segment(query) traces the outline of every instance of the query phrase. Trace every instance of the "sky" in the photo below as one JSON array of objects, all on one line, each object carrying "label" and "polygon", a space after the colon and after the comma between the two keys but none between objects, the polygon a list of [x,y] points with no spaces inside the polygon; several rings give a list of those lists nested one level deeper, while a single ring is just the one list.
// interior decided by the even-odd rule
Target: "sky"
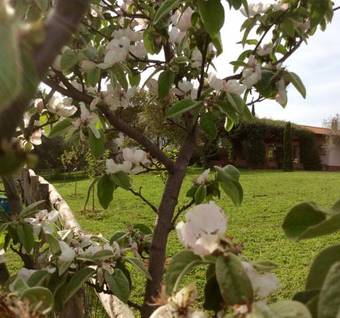
[{"label": "sky", "polygon": [[[255,109],[258,117],[263,117],[290,121],[299,124],[318,126],[322,126],[324,120],[340,112],[340,10],[335,12],[334,17],[332,22],[324,33],[320,30],[310,38],[308,45],[302,45],[293,56],[285,62],[285,66],[291,71],[297,73],[305,84],[307,91],[307,96],[305,100],[292,86],[288,90],[288,104],[284,109],[274,101],[267,101],[256,104]],[[224,46],[224,52],[215,62],[217,73],[220,78],[232,74],[232,67],[228,65],[229,62],[236,59],[242,51],[242,46],[235,43],[241,40],[240,27],[245,18],[240,14],[227,10],[226,14],[225,23],[221,33]],[[335,6],[340,5],[340,0],[335,0]],[[269,0],[261,2],[273,2]]]}]

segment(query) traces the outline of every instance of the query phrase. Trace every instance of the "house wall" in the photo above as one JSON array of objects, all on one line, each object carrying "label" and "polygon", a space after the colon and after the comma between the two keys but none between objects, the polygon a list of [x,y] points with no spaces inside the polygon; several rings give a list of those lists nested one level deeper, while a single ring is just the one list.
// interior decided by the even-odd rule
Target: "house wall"
[{"label": "house wall", "polygon": [[330,169],[335,170],[335,169],[340,170],[340,145],[338,144],[336,144],[330,141],[328,147],[328,160],[327,165]]}]

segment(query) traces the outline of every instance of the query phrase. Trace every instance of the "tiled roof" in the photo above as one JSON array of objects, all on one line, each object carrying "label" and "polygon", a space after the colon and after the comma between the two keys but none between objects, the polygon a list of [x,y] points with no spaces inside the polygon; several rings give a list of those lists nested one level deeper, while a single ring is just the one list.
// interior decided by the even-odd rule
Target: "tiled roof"
[{"label": "tiled roof", "polygon": [[331,133],[331,129],[327,128],[320,127],[308,126],[304,125],[300,125],[300,127],[301,127],[314,133],[314,134],[321,135],[330,135]]}]

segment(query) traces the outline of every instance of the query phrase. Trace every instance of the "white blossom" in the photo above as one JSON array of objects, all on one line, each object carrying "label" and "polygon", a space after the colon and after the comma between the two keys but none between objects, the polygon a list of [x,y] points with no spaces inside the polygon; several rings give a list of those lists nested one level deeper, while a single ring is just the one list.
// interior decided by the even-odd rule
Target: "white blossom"
[{"label": "white blossom", "polygon": [[247,17],[252,17],[256,15],[260,14],[260,15],[264,13],[269,9],[270,5],[271,4],[264,4],[261,2],[257,3],[249,4],[248,7],[248,15],[246,12],[243,7],[241,10],[241,12]]},{"label": "white blossom", "polygon": [[100,134],[96,127],[96,123],[98,119],[97,115],[94,113],[89,111],[85,105],[85,104],[81,102],[80,105],[80,117],[73,121],[73,126],[78,129],[82,128],[83,127],[89,127],[96,138],[100,138]]},{"label": "white blossom", "polygon": [[186,93],[190,92],[193,88],[193,84],[189,81],[183,81],[183,80],[178,83],[178,88],[186,94]]},{"label": "white blossom", "polygon": [[128,173],[131,171],[132,167],[132,163],[129,161],[125,161],[122,163],[117,163],[112,159],[107,159],[106,162],[106,174],[112,174],[122,171],[126,173]]},{"label": "white blossom", "polygon": [[191,61],[192,61],[191,66],[194,68],[200,68],[202,66],[202,62],[203,58],[201,51],[196,47],[195,48],[192,52]]},{"label": "white blossom", "polygon": [[276,86],[278,90],[277,94],[275,98],[278,103],[283,107],[287,105],[287,94],[285,82],[283,78],[281,78],[276,84]]},{"label": "white blossom", "polygon": [[44,233],[48,234],[52,234],[55,228],[55,224],[58,220],[59,216],[59,212],[57,210],[53,210],[49,212],[46,210],[42,210],[37,213],[36,213],[34,217],[26,218],[25,221],[30,224],[32,225],[33,231],[37,237],[40,233],[42,229]]},{"label": "white blossom", "polygon": [[117,85],[113,87],[109,85],[106,92],[103,93],[104,100],[106,104],[110,105],[111,110],[116,110],[119,108],[127,109],[129,106],[133,107],[133,104],[130,103],[130,99],[135,95],[137,91],[137,87],[131,87],[127,90],[126,90],[119,85]]},{"label": "white blossom", "polygon": [[203,173],[196,178],[195,183],[201,185],[207,184],[208,183],[208,179],[210,171],[210,169],[206,169]]},{"label": "white blossom", "polygon": [[76,255],[74,249],[69,246],[68,244],[63,241],[59,241],[59,248],[60,246],[61,253],[58,258],[60,262],[64,263],[68,263],[73,261]]},{"label": "white blossom", "polygon": [[179,44],[184,38],[186,34],[186,32],[182,31],[176,27],[172,27],[171,31],[169,33],[169,40],[171,43],[175,43]]},{"label": "white blossom", "polygon": [[34,100],[34,108],[37,109],[38,113],[41,113],[44,108],[44,103],[42,98],[38,98]]},{"label": "white blossom", "polygon": [[278,287],[279,283],[277,278],[275,274],[269,272],[261,273],[256,270],[253,265],[247,262],[242,262],[242,265],[248,276],[251,282],[254,291],[257,296],[262,299],[267,297],[276,291]]},{"label": "white blossom", "polygon": [[92,61],[88,60],[84,60],[80,62],[80,66],[81,70],[86,72],[94,70],[96,67],[96,63]]},{"label": "white blossom", "polygon": [[222,209],[213,202],[198,205],[188,211],[185,216],[185,222],[179,222],[176,227],[179,238],[185,247],[191,249],[195,254],[203,256],[211,254],[218,246],[219,239],[223,236],[227,228],[227,219]]},{"label": "white blossom", "polygon": [[273,44],[271,43],[269,43],[262,46],[259,46],[257,50],[258,51],[256,51],[259,56],[265,56],[271,54],[271,53],[273,49]]},{"label": "white blossom", "polygon": [[244,85],[240,84],[239,81],[235,80],[229,80],[227,81],[223,81],[223,90],[226,92],[233,93],[239,95],[240,95],[244,92],[245,88]]},{"label": "white blossom", "polygon": [[128,37],[122,36],[124,37],[119,38],[115,38],[110,41],[106,48],[106,53],[104,58],[104,62],[97,65],[100,68],[105,69],[109,68],[115,64],[120,62],[125,61],[128,55],[130,47],[130,41]]},{"label": "white blossom", "polygon": [[118,39],[125,37],[126,38],[130,40],[128,41],[134,42],[141,41],[143,38],[143,33],[141,32],[137,32],[131,29],[131,28],[127,28],[125,29],[121,29],[113,31],[112,36],[113,38]]},{"label": "white blossom", "polygon": [[31,134],[30,138],[30,142],[34,145],[40,145],[42,144],[42,140],[43,130],[41,129],[37,129]]},{"label": "white blossom", "polygon": [[287,11],[289,8],[289,3],[286,3],[282,1],[281,1],[278,3],[272,4],[272,6],[273,10],[278,11]]},{"label": "white blossom", "polygon": [[129,161],[130,162],[137,165],[139,164],[147,161],[147,156],[146,152],[140,149],[134,148],[125,148],[122,150],[122,154],[125,161]]},{"label": "white blossom", "polygon": [[154,95],[158,95],[158,84],[157,80],[156,80],[152,78],[150,79],[146,82],[146,85],[150,93]]},{"label": "white blossom", "polygon": [[247,65],[243,71],[242,73],[243,81],[244,85],[249,89],[251,89],[257,82],[261,80],[262,76],[261,66],[256,59],[255,56],[251,55],[248,59],[248,61]]},{"label": "white blossom", "polygon": [[223,80],[219,79],[213,74],[211,72],[208,77],[208,82],[211,88],[212,88],[217,91],[221,91],[223,88]]},{"label": "white blossom", "polygon": [[[197,291],[195,285],[190,285],[180,290],[177,294],[173,296],[168,299],[168,303],[158,308],[149,318],[208,318],[208,315],[204,312],[193,309],[192,306],[197,296]],[[187,314],[183,315],[184,311]]]},{"label": "white blossom", "polygon": [[124,134],[120,133],[119,133],[118,137],[114,139],[115,143],[118,148],[121,148],[123,145],[125,141],[125,137]]},{"label": "white blossom", "polygon": [[37,270],[31,269],[29,269],[24,267],[22,268],[21,268],[17,274],[17,277],[23,279],[26,283],[30,278]]},{"label": "white blossom", "polygon": [[138,42],[131,46],[130,47],[130,51],[133,55],[134,56],[140,59],[142,59],[146,57],[147,53],[143,42]]},{"label": "white blossom", "polygon": [[193,12],[194,11],[190,8],[192,7],[188,7],[182,14],[179,19],[178,24],[177,22],[176,26],[180,31],[184,31],[184,32],[188,30],[191,26],[191,19]]},{"label": "white blossom", "polygon": [[227,80],[229,81],[218,79],[213,73],[209,74],[208,80],[210,87],[211,87],[217,91],[223,91],[240,95],[244,92],[245,87],[236,80]]},{"label": "white blossom", "polygon": [[47,105],[47,109],[52,113],[54,113],[61,117],[69,117],[76,113],[77,109],[77,107],[73,105],[73,101],[72,98],[63,98],[59,96],[53,96]]}]

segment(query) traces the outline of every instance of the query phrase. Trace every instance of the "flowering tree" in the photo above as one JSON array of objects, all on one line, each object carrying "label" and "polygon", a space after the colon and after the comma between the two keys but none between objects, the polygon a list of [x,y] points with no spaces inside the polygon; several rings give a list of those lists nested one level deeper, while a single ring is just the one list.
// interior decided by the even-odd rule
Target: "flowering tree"
[{"label": "flowering tree", "polygon": [[[132,284],[127,264],[132,264],[147,277],[143,306],[134,304],[144,317],[208,317],[210,312],[221,317],[284,317],[293,312],[295,317],[310,317],[310,312],[302,303],[289,301],[268,305],[264,302],[277,286],[272,262],[251,262],[242,255],[242,247],[226,235],[227,219],[224,213],[213,201],[223,190],[237,206],[242,203],[243,193],[237,169],[231,166],[219,167],[204,171],[195,181],[187,194],[188,203],[178,207],[178,199],[189,162],[200,140],[205,139],[213,141],[220,132],[220,127],[229,130],[240,121],[253,118],[248,107],[265,99],[275,99],[283,108],[287,103],[287,86],[291,84],[305,97],[306,91],[299,77],[284,66],[286,61],[319,27],[324,30],[333,17],[332,1],[316,1],[285,0],[266,5],[260,3],[249,5],[246,0],[150,1],[76,0],[0,2],[0,39],[1,43],[0,76],[0,170],[11,206],[10,215],[4,217],[0,230],[6,234],[4,249],[12,248],[22,259],[25,266],[8,285],[8,275],[3,275],[2,282],[20,298],[27,299],[35,306],[34,310],[44,314],[53,311],[59,313],[85,281],[97,291],[113,294],[128,303]],[[11,176],[25,164],[32,164],[31,148],[41,143],[42,133],[51,138],[60,135],[88,144],[94,157],[102,161],[106,146],[114,141],[115,147],[106,163],[106,172],[94,179],[100,204],[105,208],[112,202],[115,189],[120,187],[140,197],[155,214],[155,226],[152,230],[143,225],[135,225],[128,233],[117,233],[109,241],[100,236],[91,236],[74,229],[64,229],[56,212],[39,209],[39,203],[23,207]],[[220,31],[225,21],[223,2],[235,11],[240,10],[244,16],[241,42],[245,51],[232,63],[235,72],[226,78],[219,78],[213,73],[214,59],[224,51]],[[165,170],[167,178],[160,203],[156,206],[134,189],[129,176],[152,170]],[[179,291],[183,277],[195,266],[206,266],[206,278],[204,308],[206,312],[194,306],[196,290],[192,285]],[[171,154],[158,142],[149,128],[159,122],[169,131],[176,131],[180,148]],[[169,233],[176,228],[185,250],[173,257],[169,266],[165,269],[166,249]],[[144,125],[135,125],[128,120],[139,93],[144,95],[136,114]],[[143,108],[151,105],[154,113],[146,118]],[[143,258],[147,258],[148,269],[144,269]],[[177,221],[185,213],[184,222]]]}]

